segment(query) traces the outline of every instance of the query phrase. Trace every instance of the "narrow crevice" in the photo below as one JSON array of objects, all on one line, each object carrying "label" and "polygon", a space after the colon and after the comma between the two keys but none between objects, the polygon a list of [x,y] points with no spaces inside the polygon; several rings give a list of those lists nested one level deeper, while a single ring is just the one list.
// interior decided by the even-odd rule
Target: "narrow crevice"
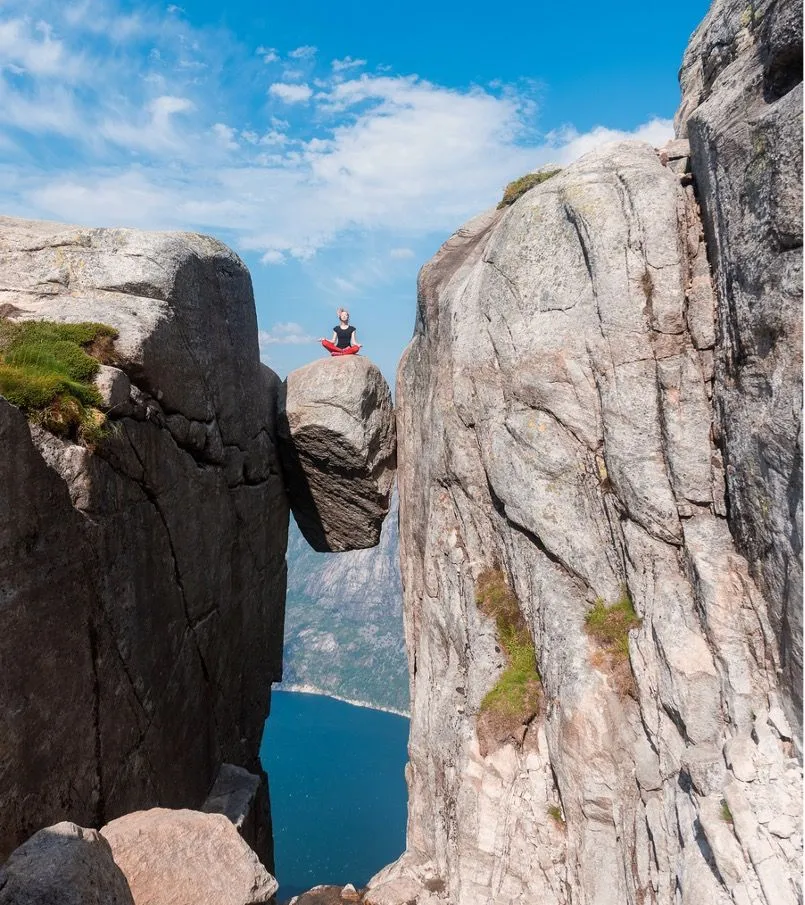
[{"label": "narrow crevice", "polygon": [[94,749],[95,769],[97,788],[97,798],[94,819],[96,828],[106,824],[106,808],[102,743],[100,711],[101,707],[100,700],[101,695],[99,671],[99,650],[97,628],[90,616],[87,627],[92,665],[93,683],[92,717],[94,736]]}]

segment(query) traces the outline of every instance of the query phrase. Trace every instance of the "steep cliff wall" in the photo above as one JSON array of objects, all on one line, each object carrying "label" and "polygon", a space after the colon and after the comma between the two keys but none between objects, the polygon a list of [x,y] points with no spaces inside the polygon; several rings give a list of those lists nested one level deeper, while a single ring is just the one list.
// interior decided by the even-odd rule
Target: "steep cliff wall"
[{"label": "steep cliff wall", "polygon": [[779,646],[789,716],[802,731],[802,457],[801,434],[802,388],[802,104],[802,0],[764,0],[748,4],[734,0],[717,0],[689,44],[681,74],[683,97],[677,120],[678,134],[689,136],[695,177],[718,291],[718,342],[716,354],[716,429],[725,455],[730,527],[766,599]]},{"label": "steep cliff wall", "polygon": [[[275,449],[278,379],[259,362],[255,313],[248,271],[233,253],[214,240],[195,235],[82,229],[57,224],[0,219],[0,313],[16,318],[106,322],[120,331],[114,352],[127,378],[117,374],[112,434],[93,451],[29,425],[18,410],[0,398],[0,665],[3,732],[0,736],[0,858],[40,826],[65,818],[95,827],[123,813],[151,805],[200,807],[223,760],[259,772],[258,751],[272,680],[280,679],[288,508]],[[270,840],[263,835],[261,855],[270,859]]]},{"label": "steep cliff wall", "polygon": [[[479,216],[452,237],[420,274],[417,331],[401,362],[398,380],[401,540],[406,632],[412,678],[408,850],[400,861],[373,880],[377,902],[530,903],[794,903],[799,895],[801,775],[781,704],[778,649],[765,602],[732,538],[726,517],[723,464],[713,428],[714,299],[694,192],[647,145],[623,143],[593,153],[523,196],[512,208]],[[534,641],[542,700],[507,735],[478,733],[479,720],[508,661],[495,624],[477,603],[491,569],[508,579]],[[597,642],[588,619],[591,611],[632,601],[636,627],[616,645]]]}]

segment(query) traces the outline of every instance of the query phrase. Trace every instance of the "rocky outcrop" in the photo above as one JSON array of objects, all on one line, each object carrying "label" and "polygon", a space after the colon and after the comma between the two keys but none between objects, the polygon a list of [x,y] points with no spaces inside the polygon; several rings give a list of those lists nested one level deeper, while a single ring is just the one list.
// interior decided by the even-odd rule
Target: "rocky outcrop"
[{"label": "rocky outcrop", "polygon": [[0,905],[135,905],[125,877],[113,859],[109,843],[95,830],[85,829],[68,822],[62,823],[40,830],[15,851],[0,870]]},{"label": "rocky outcrop", "polygon": [[[780,654],[765,599],[730,533],[724,493],[724,468],[714,421],[715,306],[699,214],[689,176],[664,165],[649,145],[623,142],[590,154],[526,194],[507,210],[484,213],[454,235],[420,274],[416,333],[400,364],[397,385],[402,569],[412,696],[407,852],[371,883],[370,894],[385,902],[520,903],[619,905],[628,902],[793,904],[799,899],[801,774],[792,745],[794,734],[781,709]],[[539,711],[512,738],[481,755],[477,718],[507,664],[495,623],[476,602],[480,578],[500,574],[516,597],[534,644],[541,683]],[[615,605],[634,614],[614,646],[596,642],[590,614]]]},{"label": "rocky outcrop", "polygon": [[232,252],[213,239],[187,234],[85,229],[58,224],[0,219],[0,303],[4,317],[66,321],[101,321],[119,330],[114,365],[100,375],[113,426],[112,434],[93,451],[28,425],[19,411],[0,398],[0,434],[5,454],[0,461],[0,706],[4,714],[0,745],[0,858],[33,832],[64,817],[96,827],[121,814],[151,805],[201,806],[223,761],[262,775],[258,755],[271,682],[280,679],[288,509],[275,447],[278,378],[260,364],[249,272]]},{"label": "rocky outcrop", "polygon": [[802,386],[802,105],[802,0],[762,0],[748,5],[737,0],[716,0],[686,51],[681,76],[683,99],[677,119],[677,133],[688,138],[718,296],[714,429],[725,459],[730,529],[769,605],[769,616],[778,642],[788,715],[801,735],[802,701],[802,454],[801,438]]},{"label": "rocky outcrop", "polygon": [[136,905],[252,905],[272,901],[278,885],[238,833],[231,821],[221,814],[208,814],[187,810],[157,809],[127,814],[104,827],[102,833],[109,844],[115,861],[125,876]]},{"label": "rocky outcrop", "polygon": [[396,463],[395,423],[389,388],[377,367],[367,359],[359,356],[339,356],[317,361],[291,372],[287,379],[280,415],[281,450],[290,500],[296,522],[309,544],[318,552],[342,552],[373,547],[378,543],[382,524],[388,510]]}]

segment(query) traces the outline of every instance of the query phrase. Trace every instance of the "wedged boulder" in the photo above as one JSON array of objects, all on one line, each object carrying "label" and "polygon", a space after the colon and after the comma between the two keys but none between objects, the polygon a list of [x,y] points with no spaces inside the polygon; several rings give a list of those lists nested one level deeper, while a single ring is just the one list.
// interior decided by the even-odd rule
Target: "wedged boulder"
[{"label": "wedged boulder", "polygon": [[83,828],[69,822],[63,822],[39,831],[13,852],[0,871],[0,905],[135,905],[124,874],[114,861],[109,843],[95,830]]},{"label": "wedged boulder", "polygon": [[396,435],[395,420],[389,388],[378,368],[368,359],[358,356],[343,356],[316,361],[289,374],[279,421],[281,453],[292,510],[301,531],[312,547],[319,552],[341,552],[372,547],[378,543],[383,521],[388,511],[396,464]]},{"label": "wedged boulder", "polygon": [[270,834],[270,827],[266,825],[262,817],[267,810],[268,803],[265,799],[265,785],[262,781],[262,777],[237,766],[225,763],[221,765],[217,778],[208,796],[200,810],[206,813],[222,814],[230,820],[250,847],[259,853],[271,845]]},{"label": "wedged boulder", "polygon": [[206,814],[195,811],[157,808],[128,814],[106,825],[101,832],[110,845],[115,860],[128,881],[135,905],[253,905],[271,900],[278,887],[277,882],[262,865],[256,855],[239,835],[233,823],[224,814]]}]

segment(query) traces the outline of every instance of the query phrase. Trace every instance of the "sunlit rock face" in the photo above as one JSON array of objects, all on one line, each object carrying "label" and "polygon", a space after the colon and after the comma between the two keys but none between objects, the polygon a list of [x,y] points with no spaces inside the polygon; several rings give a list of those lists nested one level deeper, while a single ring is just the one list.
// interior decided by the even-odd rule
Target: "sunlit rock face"
[{"label": "sunlit rock face", "polygon": [[[420,273],[417,330],[401,362],[397,383],[401,555],[412,699],[407,852],[370,883],[377,901],[494,905],[748,902],[795,905],[801,876],[800,775],[780,682],[780,652],[766,601],[730,530],[713,398],[717,315],[698,206],[684,160],[641,143],[620,143],[595,151],[521,197],[512,207],[478,216],[455,234]],[[495,625],[476,604],[479,577],[496,569],[515,591],[535,647],[542,688],[539,713],[497,744],[478,744],[478,715],[507,664]],[[625,637],[619,658],[606,653],[587,628],[593,607],[631,599],[638,623]]]},{"label": "sunlit rock face", "polygon": [[69,822],[63,822],[40,830],[13,852],[0,869],[0,905],[50,905],[55,902],[64,905],[136,905],[125,877],[115,862],[108,842],[95,830],[83,828]]},{"label": "sunlit rock face", "polygon": [[[119,330],[115,366],[99,375],[114,432],[93,451],[29,425],[18,409],[0,398],[0,643],[2,732],[0,736],[0,858],[39,827],[65,818],[96,827],[125,812],[154,805],[200,807],[224,761],[261,773],[258,754],[272,680],[280,679],[288,509],[276,447],[277,377],[260,363],[250,275],[237,256],[216,240],[196,235],[85,228],[4,218],[0,220],[0,315],[17,318],[104,322]],[[268,862],[271,848],[265,803],[258,850]]]},{"label": "sunlit rock face", "polygon": [[321,359],[294,371],[288,377],[280,419],[283,464],[291,504],[297,524],[310,545],[319,552],[342,552],[373,547],[379,542],[382,524],[389,508],[396,463],[396,437],[394,413],[389,388],[378,368],[365,357],[354,355]]},{"label": "sunlit rock face", "polygon": [[124,815],[102,828],[101,833],[110,846],[115,862],[125,875],[135,903],[151,903],[155,905],[171,905],[178,902],[191,902],[195,905],[256,905],[273,902],[278,885],[243,839],[227,816],[184,809],[175,810],[156,808]]},{"label": "sunlit rock face", "polygon": [[779,649],[788,716],[802,734],[802,459],[801,432],[802,393],[802,167],[803,49],[801,0],[765,0],[750,5],[732,0],[717,0],[687,47],[681,74],[683,96],[676,131],[688,137],[718,298],[714,427],[725,458],[730,528],[766,600]]}]

